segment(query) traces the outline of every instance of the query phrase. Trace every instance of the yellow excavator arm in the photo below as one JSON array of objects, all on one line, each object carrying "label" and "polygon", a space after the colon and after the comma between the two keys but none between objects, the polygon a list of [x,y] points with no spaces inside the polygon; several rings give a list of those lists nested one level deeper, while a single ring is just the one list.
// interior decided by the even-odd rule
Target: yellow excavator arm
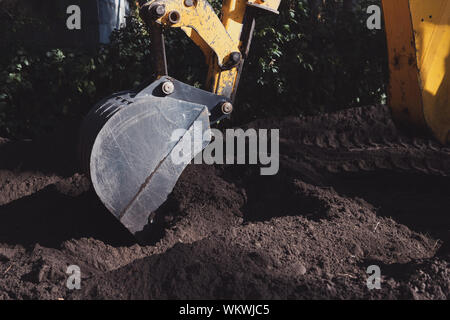
[{"label": "yellow excavator arm", "polygon": [[[152,0],[142,4],[140,8],[141,17],[151,28],[151,32],[159,32],[159,26],[166,27],[180,28],[200,47],[204,54],[209,68],[207,80],[207,89],[216,94],[227,97],[233,100],[236,93],[239,78],[243,63],[247,55],[253,34],[255,17],[261,12],[278,13],[279,0],[225,0],[222,6],[221,19],[217,16],[207,0]],[[160,51],[164,49],[160,47],[154,51]],[[163,69],[157,66],[156,69]],[[157,64],[163,63],[161,60]]]}]

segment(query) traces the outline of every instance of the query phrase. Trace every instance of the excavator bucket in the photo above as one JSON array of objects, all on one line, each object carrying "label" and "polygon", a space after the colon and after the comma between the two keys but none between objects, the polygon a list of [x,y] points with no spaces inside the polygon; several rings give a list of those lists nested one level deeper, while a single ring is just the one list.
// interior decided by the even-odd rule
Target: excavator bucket
[{"label": "excavator bucket", "polygon": [[445,144],[450,143],[450,82],[449,78],[450,70],[450,1],[446,0],[383,0],[383,7],[389,55],[390,83],[389,88],[389,104],[398,123],[411,127],[431,131],[438,140]]},{"label": "excavator bucket", "polygon": [[192,158],[202,150],[210,141],[209,130],[211,113],[216,105],[220,105],[223,98],[166,77],[163,77],[139,92],[123,92],[106,99],[93,108],[84,120],[81,132],[81,152],[83,164],[90,176],[94,188],[99,198],[114,216],[133,234],[140,233],[149,222],[149,216],[166,200],[184,169]]}]

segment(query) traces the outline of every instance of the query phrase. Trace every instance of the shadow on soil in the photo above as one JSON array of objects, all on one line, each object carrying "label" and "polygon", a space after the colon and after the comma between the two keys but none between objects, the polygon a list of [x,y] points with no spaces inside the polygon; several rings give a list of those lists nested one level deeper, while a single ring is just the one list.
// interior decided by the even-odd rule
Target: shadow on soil
[{"label": "shadow on soil", "polygon": [[63,176],[69,176],[79,166],[77,153],[78,137],[79,128],[78,124],[70,123],[66,123],[50,135],[45,135],[35,140],[31,141],[27,140],[7,142],[0,145],[0,169],[27,171],[26,170],[57,174]]},{"label": "shadow on soil", "polygon": [[2,220],[0,227],[0,243],[19,244],[27,246],[38,244],[49,247],[58,248],[62,242],[74,238],[93,237],[111,245],[132,245],[134,240],[124,227],[107,211],[92,191],[84,193],[76,197],[67,196],[59,192],[55,186],[51,185],[33,195],[25,197],[0,207],[0,216]]},{"label": "shadow on soil", "polygon": [[449,209],[450,205],[449,191],[450,187],[450,179],[444,177],[394,173],[389,171],[363,174],[347,174],[339,177],[333,186],[337,192],[349,196],[362,198],[374,206],[377,210],[378,215],[389,217],[415,231],[427,234],[444,241],[443,250],[449,245],[450,221]]},{"label": "shadow on soil", "polygon": [[246,165],[228,166],[226,170],[222,172],[221,177],[228,182],[237,185],[245,191],[246,199],[244,206],[240,209],[246,221],[266,221],[276,217],[298,215],[303,215],[312,220],[317,221],[326,216],[327,210],[327,205],[316,196],[303,191],[296,185],[296,181],[300,180],[317,185],[323,185],[323,180],[319,178],[314,179],[313,175],[308,174],[307,168],[303,168],[300,162],[296,171],[282,167],[276,175],[271,175],[264,176],[260,174],[260,168],[257,166]]}]

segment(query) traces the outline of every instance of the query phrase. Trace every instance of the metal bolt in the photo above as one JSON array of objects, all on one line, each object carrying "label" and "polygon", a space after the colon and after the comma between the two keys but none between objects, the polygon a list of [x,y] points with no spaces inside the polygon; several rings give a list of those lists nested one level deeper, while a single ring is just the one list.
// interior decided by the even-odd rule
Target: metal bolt
[{"label": "metal bolt", "polygon": [[241,60],[241,56],[240,52],[232,52],[230,56],[230,59],[233,64],[234,65],[238,64]]},{"label": "metal bolt", "polygon": [[184,3],[186,7],[192,7],[194,4],[194,0],[185,0]]},{"label": "metal bolt", "polygon": [[233,110],[233,105],[229,102],[224,102],[221,107],[222,112],[225,114],[230,114]]},{"label": "metal bolt", "polygon": [[165,15],[166,10],[165,9],[165,5],[161,4],[155,4],[151,6],[150,5],[149,10],[152,16],[156,19],[158,19]]},{"label": "metal bolt", "polygon": [[173,82],[169,81],[167,81],[163,83],[161,87],[164,94],[169,95],[173,93],[175,88]]},{"label": "metal bolt", "polygon": [[175,10],[169,12],[168,18],[169,22],[173,24],[177,24],[181,20],[181,16],[179,12]]}]

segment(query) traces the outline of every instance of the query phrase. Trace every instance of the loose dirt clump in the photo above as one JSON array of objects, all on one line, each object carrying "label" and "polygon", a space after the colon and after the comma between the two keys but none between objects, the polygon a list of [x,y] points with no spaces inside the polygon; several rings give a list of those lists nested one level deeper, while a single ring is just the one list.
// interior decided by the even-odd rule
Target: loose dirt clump
[{"label": "loose dirt clump", "polygon": [[[74,142],[75,136],[69,133],[35,142],[0,141],[0,299],[222,299],[448,299],[450,292],[450,242],[449,230],[450,150],[424,138],[411,138],[399,132],[391,121],[388,109],[383,105],[349,110],[317,117],[258,120],[247,127],[280,129],[280,172],[274,176],[260,176],[258,166],[228,165],[190,165],[184,172],[166,203],[152,214],[153,223],[142,233],[138,244],[99,202],[90,187],[89,181],[77,168],[72,143],[64,143],[63,136]],[[73,291],[66,288],[68,265],[79,265],[82,274],[81,289]],[[381,271],[381,290],[368,290],[366,269],[371,265],[378,265]]]}]

